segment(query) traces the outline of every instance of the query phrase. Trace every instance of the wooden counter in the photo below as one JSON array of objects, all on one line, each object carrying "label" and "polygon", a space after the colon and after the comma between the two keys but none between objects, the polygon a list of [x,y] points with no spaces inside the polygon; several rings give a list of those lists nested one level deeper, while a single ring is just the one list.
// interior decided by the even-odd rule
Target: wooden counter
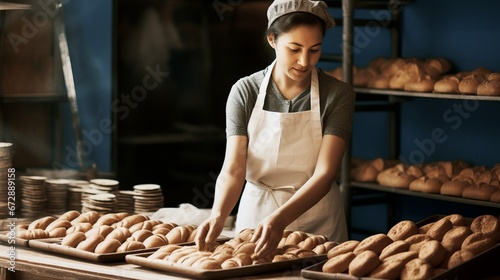
[{"label": "wooden counter", "polygon": [[[8,271],[9,266],[9,260],[7,254],[9,247],[4,243],[0,243],[0,251],[2,252],[0,256],[0,280],[25,279],[39,280],[70,279],[79,279],[83,280],[100,279],[189,279],[180,276],[172,275],[157,271],[149,270],[136,265],[125,263],[110,263],[100,264],[69,257],[60,256],[23,247],[16,247],[15,273]],[[305,279],[300,276],[300,270],[296,271],[285,271],[272,274],[248,276],[240,279]]]}]

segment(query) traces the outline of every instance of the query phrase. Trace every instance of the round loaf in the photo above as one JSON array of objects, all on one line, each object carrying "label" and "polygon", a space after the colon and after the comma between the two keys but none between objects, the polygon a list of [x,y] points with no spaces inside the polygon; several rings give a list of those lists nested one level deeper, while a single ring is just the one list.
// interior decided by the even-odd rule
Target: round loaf
[{"label": "round loaf", "polygon": [[432,92],[434,88],[435,81],[431,76],[427,75],[424,75],[416,79],[412,80],[411,80],[405,83],[404,88],[405,91],[426,92]]},{"label": "round loaf", "polygon": [[47,216],[35,220],[29,224],[28,229],[29,230],[36,229],[40,229],[45,230],[49,224],[50,224],[57,219],[56,218],[51,216]]},{"label": "round loaf", "polygon": [[349,274],[357,277],[361,277],[366,275],[376,268],[379,265],[380,261],[377,254],[370,250],[366,250],[357,255],[349,264],[348,269]]},{"label": "round loaf", "polygon": [[366,250],[370,250],[379,255],[384,248],[393,242],[393,241],[390,237],[385,234],[381,233],[373,235],[372,235],[362,240],[359,244],[353,251],[356,255]]},{"label": "round loaf", "polygon": [[393,241],[400,240],[404,240],[413,235],[414,235],[418,233],[418,228],[415,223],[409,220],[405,220],[399,222],[391,228],[387,234],[387,236],[391,238]]},{"label": "round loaf", "polygon": [[450,230],[444,235],[442,240],[442,244],[445,249],[450,252],[454,252],[460,249],[464,240],[471,234],[472,234],[472,230],[468,227],[464,226],[455,226],[454,228]]},{"label": "round loaf", "polygon": [[390,78],[387,76],[385,76],[378,74],[370,80],[367,85],[367,87],[371,88],[382,89],[389,89]]},{"label": "round loaf", "polygon": [[459,93],[464,94],[475,94],[477,93],[477,89],[480,83],[485,79],[483,75],[477,74],[472,74],[470,75],[465,77],[460,81],[459,86]]},{"label": "round loaf", "polygon": [[327,252],[327,256],[329,259],[341,254],[343,254],[349,252],[353,252],[355,248],[359,245],[360,241],[356,240],[348,240],[334,247]]},{"label": "round loaf", "polygon": [[99,243],[96,247],[94,252],[97,254],[105,254],[112,253],[116,252],[116,251],[121,244],[121,242],[115,239],[105,239],[105,240]]},{"label": "round loaf", "polygon": [[427,233],[432,239],[439,241],[441,241],[443,237],[448,231],[452,229],[453,225],[450,220],[445,218],[441,218],[432,225],[429,229]]},{"label": "round loaf", "polygon": [[86,239],[85,233],[77,231],[67,235],[62,239],[61,244],[61,245],[66,246],[73,247],[71,248],[76,248],[79,243]]},{"label": "round loaf", "polygon": [[406,252],[401,252],[388,257],[385,260],[384,258],[384,262],[401,262],[404,264],[403,265],[414,259],[419,257],[419,255],[417,252],[411,251],[404,251]]},{"label": "round loaf", "polygon": [[408,262],[404,267],[401,273],[400,278],[402,280],[423,280],[431,278],[434,275],[432,266],[428,263],[425,261],[418,258],[417,258]]},{"label": "round loaf", "polygon": [[410,244],[404,240],[397,240],[390,244],[385,248],[382,251],[379,256],[380,260],[384,261],[383,260],[391,256],[399,253],[408,251],[410,246]]},{"label": "round loaf", "polygon": [[425,241],[431,240],[431,238],[429,235],[425,234],[417,234],[412,236],[411,236],[404,241],[408,242],[410,245],[410,246],[409,250],[412,251],[419,252],[422,245]]},{"label": "round loaf", "polygon": [[476,217],[472,222],[470,228],[475,233],[479,232],[484,234],[485,236],[489,236],[493,238],[493,239],[497,241],[500,240],[500,220],[496,217],[492,215],[483,215]]},{"label": "round loaf", "polygon": [[347,271],[351,262],[356,256],[353,252],[348,252],[343,254],[337,255],[331,258],[323,265],[322,270],[323,272],[328,273],[343,273]]},{"label": "round loaf", "polygon": [[451,214],[446,216],[443,218],[450,220],[453,226],[467,226],[467,222],[465,218],[462,215],[458,214]]},{"label": "round loaf", "polygon": [[483,252],[497,244],[497,241],[492,238],[491,236],[487,236],[484,234],[480,232],[475,232],[477,233],[472,233],[472,234],[465,238],[460,249],[469,251],[476,255]]},{"label": "round loaf", "polygon": [[370,278],[381,279],[395,279],[399,278],[401,272],[404,266],[404,263],[400,261],[382,261],[369,275]]},{"label": "round loaf", "polygon": [[420,249],[418,256],[420,259],[424,260],[434,267],[438,265],[445,259],[446,255],[446,251],[439,241],[435,240],[430,240],[423,243]]},{"label": "round loaf", "polygon": [[450,269],[451,269],[471,259],[476,255],[470,251],[464,250],[458,250],[452,254],[448,261],[447,268]]},{"label": "round loaf", "polygon": [[455,76],[449,76],[435,82],[433,89],[434,92],[443,93],[458,93],[458,88],[460,80]]},{"label": "round loaf", "polygon": [[79,243],[76,247],[76,249],[77,249],[89,252],[94,252],[98,244],[104,241],[104,237],[98,234],[93,234],[95,235],[87,236],[86,239]]}]

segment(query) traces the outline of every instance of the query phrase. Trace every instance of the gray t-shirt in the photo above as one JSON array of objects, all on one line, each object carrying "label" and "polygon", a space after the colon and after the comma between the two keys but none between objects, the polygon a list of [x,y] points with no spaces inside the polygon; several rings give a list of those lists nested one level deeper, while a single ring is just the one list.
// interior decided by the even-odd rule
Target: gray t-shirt
[{"label": "gray t-shirt", "polygon": [[[342,138],[348,143],[351,136],[355,99],[355,92],[351,86],[327,74],[320,69],[317,69],[320,95],[320,109],[323,134],[334,135]],[[267,68],[249,76],[239,79],[233,86],[228,97],[226,107],[226,134],[228,137],[234,135],[242,135],[247,136],[247,126],[259,92],[259,88],[266,72]],[[266,98],[264,104],[264,110],[276,112],[297,112],[310,110],[310,88],[306,90],[293,99],[289,100],[285,99],[278,89],[275,83],[270,79]]]}]

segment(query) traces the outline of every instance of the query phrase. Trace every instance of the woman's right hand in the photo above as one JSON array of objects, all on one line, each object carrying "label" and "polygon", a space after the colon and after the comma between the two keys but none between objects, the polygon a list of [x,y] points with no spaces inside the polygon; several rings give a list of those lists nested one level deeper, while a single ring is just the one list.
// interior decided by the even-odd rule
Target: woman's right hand
[{"label": "woman's right hand", "polygon": [[222,231],[226,220],[221,217],[210,217],[202,223],[197,227],[197,233],[195,237],[195,240],[198,250],[202,251],[206,251],[210,248],[210,244],[215,241]]}]

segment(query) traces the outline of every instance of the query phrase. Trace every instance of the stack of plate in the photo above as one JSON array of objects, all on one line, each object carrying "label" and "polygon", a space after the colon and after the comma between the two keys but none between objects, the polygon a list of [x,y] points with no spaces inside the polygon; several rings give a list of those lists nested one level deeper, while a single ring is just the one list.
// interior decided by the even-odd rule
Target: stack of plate
[{"label": "stack of plate", "polygon": [[135,202],[134,203],[134,207],[135,213],[142,214],[150,214],[155,212],[159,209],[163,207],[164,200],[162,191],[160,185],[154,184],[142,184],[133,186],[135,194],[134,197]]},{"label": "stack of plate", "polygon": [[115,212],[116,204],[117,204],[116,195],[111,193],[101,193],[97,194],[91,195],[88,198],[88,202],[83,203],[82,212],[95,211],[99,213],[105,214]]},{"label": "stack of plate", "polygon": [[90,196],[103,193],[106,194],[107,192],[99,190],[92,188],[92,184],[87,184],[89,185],[82,186],[81,199],[81,213],[91,211],[86,206],[90,204],[89,199]]},{"label": "stack of plate", "polygon": [[23,190],[21,198],[22,207],[21,210],[23,217],[31,218],[45,216],[46,214],[47,191],[46,189],[45,182],[47,178],[42,176],[21,176],[20,179],[21,185]]},{"label": "stack of plate", "polygon": [[66,206],[67,210],[72,210],[81,211],[82,209],[82,194],[83,190],[89,183],[88,181],[78,180],[71,180],[69,184],[68,185],[67,202]]},{"label": "stack of plate", "polygon": [[134,213],[134,197],[137,193],[135,191],[127,190],[121,190],[117,192],[117,205],[116,210],[117,212],[121,212]]},{"label": "stack of plate", "polygon": [[98,190],[110,193],[114,193],[118,191],[119,189],[119,182],[115,180],[109,179],[93,179],[89,181],[92,184],[91,187]]},{"label": "stack of plate", "polygon": [[47,195],[47,214],[52,215],[57,215],[66,212],[67,189],[70,181],[65,179],[48,179],[45,183]]},{"label": "stack of plate", "polygon": [[[0,195],[3,199],[0,203],[0,218],[8,218],[8,204],[7,197],[13,195],[9,195],[9,186],[8,182],[9,176],[14,176],[16,175],[10,175],[9,169],[12,168],[12,162],[13,152],[12,143],[0,142]],[[15,178],[10,177],[14,180]],[[15,202],[14,200],[10,202]]]}]

